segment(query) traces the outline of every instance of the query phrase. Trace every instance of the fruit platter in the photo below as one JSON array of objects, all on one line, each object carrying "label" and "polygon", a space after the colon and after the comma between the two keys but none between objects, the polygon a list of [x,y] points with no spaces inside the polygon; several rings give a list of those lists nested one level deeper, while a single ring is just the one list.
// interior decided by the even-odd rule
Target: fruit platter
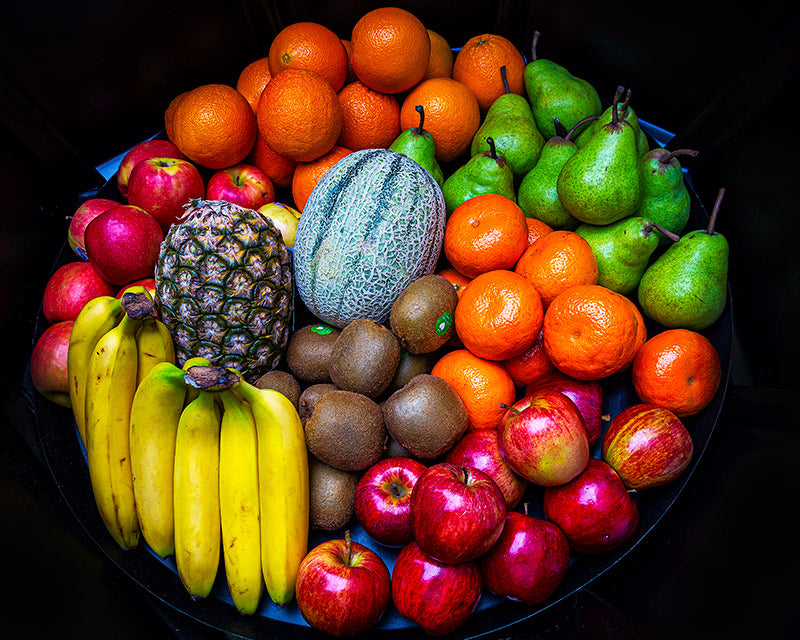
[{"label": "fruit platter", "polygon": [[237,86],[210,84],[187,89],[164,108],[163,130],[109,162],[107,183],[77,203],[43,298],[31,362],[37,429],[48,467],[67,505],[102,552],[152,597],[208,626],[241,637],[323,637],[380,631],[390,637],[477,637],[531,618],[583,588],[635,548],[678,498],[701,459],[724,403],[731,358],[732,314],[727,275],[724,187],[713,204],[700,202],[686,167],[701,150],[667,150],[670,134],[636,116],[634,91],[620,86],[604,92],[538,53],[540,33],[526,56],[501,35],[485,34],[451,44],[406,10],[386,7],[364,13],[345,40],[320,23],[295,23],[278,32],[267,55],[241,70]]}]

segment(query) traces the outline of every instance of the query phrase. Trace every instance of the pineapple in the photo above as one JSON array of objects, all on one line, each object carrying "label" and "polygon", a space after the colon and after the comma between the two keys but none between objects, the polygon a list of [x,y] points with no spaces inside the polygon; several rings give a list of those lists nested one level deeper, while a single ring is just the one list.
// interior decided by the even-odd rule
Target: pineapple
[{"label": "pineapple", "polygon": [[235,368],[250,382],[276,367],[285,351],[290,332],[293,309],[291,258],[280,232],[261,214],[224,201],[193,200],[187,204],[185,216],[170,228],[163,242],[155,272],[156,292],[155,300],[161,318],[173,335],[178,363],[182,365],[190,357],[205,357],[215,365]]}]

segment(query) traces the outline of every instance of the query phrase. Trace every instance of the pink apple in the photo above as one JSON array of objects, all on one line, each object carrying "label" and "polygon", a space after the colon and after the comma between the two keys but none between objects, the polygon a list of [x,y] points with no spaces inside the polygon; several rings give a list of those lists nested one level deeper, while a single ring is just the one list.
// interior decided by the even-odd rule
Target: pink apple
[{"label": "pink apple", "polygon": [[67,368],[67,359],[70,336],[74,325],[74,320],[63,320],[49,326],[38,339],[35,345],[31,356],[30,365],[31,381],[35,389],[50,401],[64,407],[70,408],[69,387]]},{"label": "pink apple", "polygon": [[51,276],[45,286],[42,302],[42,310],[46,319],[51,323],[67,320],[75,320],[87,301],[99,296],[113,296],[117,288],[103,278],[93,264],[87,262],[69,262],[58,268]]},{"label": "pink apple", "polygon": [[116,294],[116,298],[121,298],[127,290],[135,286],[140,286],[150,293],[151,297],[155,297],[155,277],[148,277],[130,283],[121,287]]},{"label": "pink apple", "polygon": [[453,632],[464,624],[479,604],[482,590],[482,578],[477,563],[473,561],[454,564],[440,562],[424,553],[416,542],[412,542],[401,551],[395,562],[392,572],[391,585],[393,600],[399,614],[417,624],[430,635],[440,636]]},{"label": "pink apple", "polygon": [[110,283],[120,286],[142,278],[154,277],[155,268],[164,234],[158,221],[143,209],[132,205],[121,205],[101,213],[87,226],[85,236],[88,259],[97,269],[101,276]]},{"label": "pink apple", "polygon": [[281,232],[285,246],[293,248],[301,213],[297,210],[282,203],[274,202],[260,206],[257,211],[262,214],[271,221],[276,228]]},{"label": "pink apple", "polygon": [[590,448],[599,440],[603,425],[602,418],[603,392],[601,384],[597,381],[587,381],[575,379],[559,371],[555,370],[539,378],[526,386],[525,395],[542,388],[549,388],[561,392],[573,401],[583,417]]},{"label": "pink apple", "polygon": [[176,158],[161,158],[145,159],[135,165],[130,175],[128,186],[128,203],[143,209],[152,215],[160,224],[165,233],[185,212],[184,206],[191,200],[205,197],[205,189],[203,180],[196,166],[189,161]]},{"label": "pink apple", "polygon": [[498,443],[501,453],[511,467],[521,476],[534,483],[544,486],[555,486],[568,482],[585,469],[589,458],[589,448],[587,435],[583,419],[574,402],[561,392],[545,388],[535,391],[516,402],[504,415],[498,428]]},{"label": "pink apple", "polygon": [[604,436],[601,448],[601,456],[618,474],[627,488],[638,490],[664,485],[676,479],[686,470],[693,456],[693,442],[690,434],[680,419],[671,410],[651,404],[636,404],[626,408],[612,420]]},{"label": "pink apple", "polygon": [[68,231],[68,243],[72,250],[81,258],[86,259],[86,255],[84,239],[85,228],[91,220],[104,211],[122,204],[121,202],[105,198],[90,198],[82,203],[76,210],[70,220]]},{"label": "pink apple", "polygon": [[206,197],[210,200],[222,200],[236,204],[246,208],[255,210],[264,205],[273,202],[275,198],[275,190],[272,182],[265,172],[256,166],[248,164],[240,164],[219,170],[209,178],[206,190]]},{"label": "pink apple", "polygon": [[302,616],[312,628],[337,637],[359,634],[371,629],[380,619],[391,598],[391,577],[388,569],[378,554],[366,547],[351,540],[348,531],[344,538],[326,541],[313,548],[301,562],[296,582],[296,600]]},{"label": "pink apple", "polygon": [[526,479],[517,474],[508,464],[500,452],[498,444],[498,432],[494,429],[482,429],[474,431],[468,431],[450,450],[445,457],[445,461],[453,464],[471,467],[484,472],[492,478],[503,494],[508,509],[512,509],[517,506],[522,499],[528,484]]},{"label": "pink apple", "polygon": [[501,534],[507,509],[503,494],[488,474],[474,468],[441,462],[429,467],[418,479],[411,496],[410,513],[411,530],[418,545],[425,553],[442,562],[455,564],[473,560],[488,550]]},{"label": "pink apple", "polygon": [[355,513],[358,521],[369,536],[380,543],[389,546],[404,546],[413,540],[410,524],[410,502],[413,489],[420,476],[427,470],[427,466],[415,459],[406,457],[383,458],[369,468],[361,477],[355,489]]},{"label": "pink apple", "polygon": [[478,560],[484,582],[488,589],[498,595],[534,606],[542,604],[552,595],[564,579],[570,560],[569,540],[555,523],[528,515],[526,508],[523,512],[509,512],[500,538],[494,546]]},{"label": "pink apple", "polygon": [[138,144],[131,148],[123,157],[117,171],[117,184],[120,192],[123,197],[128,197],[128,186],[130,175],[133,169],[140,161],[153,158],[169,158],[186,159],[185,155],[171,141],[160,139],[152,139]]},{"label": "pink apple", "polygon": [[588,553],[599,553],[619,548],[630,540],[638,527],[639,519],[638,508],[614,469],[604,461],[591,458],[586,469],[574,479],[565,485],[545,488],[543,498],[544,516],[558,525],[568,538],[574,551]]}]

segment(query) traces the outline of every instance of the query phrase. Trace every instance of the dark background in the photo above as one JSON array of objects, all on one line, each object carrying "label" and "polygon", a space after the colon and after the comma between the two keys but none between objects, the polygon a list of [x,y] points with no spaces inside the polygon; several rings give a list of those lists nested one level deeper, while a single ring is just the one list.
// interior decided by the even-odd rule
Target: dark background
[{"label": "dark background", "polygon": [[[410,10],[456,47],[480,32],[506,34],[527,54],[534,28],[540,30],[539,53],[591,81],[607,101],[618,84],[632,88],[632,104],[640,117],[677,135],[670,148],[694,147],[701,155],[685,162],[701,200],[709,210],[720,187],[728,189],[717,226],[731,244],[730,284],[735,330],[731,377],[726,403],[710,444],[683,494],[642,544],[588,588],[528,623],[498,633],[498,637],[587,638],[784,638],[795,628],[796,559],[797,433],[799,270],[797,266],[798,156],[797,95],[800,42],[797,10],[789,3],[767,0],[740,12],[721,2],[490,2],[393,2]],[[384,2],[116,1],[6,3],[0,27],[0,305],[5,359],[0,382],[0,544],[5,595],[0,598],[0,619],[9,637],[217,638],[217,634],[155,604],[95,549],[63,502],[39,456],[31,422],[26,366],[34,341],[42,290],[65,243],[69,214],[104,181],[95,167],[161,130],[165,106],[179,92],[210,81],[234,85],[240,69],[263,55],[278,28],[299,20],[320,21],[347,38],[358,16]]]}]

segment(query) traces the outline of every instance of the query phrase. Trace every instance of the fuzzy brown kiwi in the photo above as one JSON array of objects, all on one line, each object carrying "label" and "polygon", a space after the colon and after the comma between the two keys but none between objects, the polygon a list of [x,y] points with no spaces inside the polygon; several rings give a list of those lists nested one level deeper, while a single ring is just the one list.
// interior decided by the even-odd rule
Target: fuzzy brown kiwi
[{"label": "fuzzy brown kiwi", "polygon": [[444,345],[450,338],[454,330],[453,323],[458,297],[457,293],[451,282],[437,274],[429,274],[411,282],[400,294],[393,304],[389,319],[389,325],[392,331],[398,338],[402,347],[412,354],[429,353]]},{"label": "fuzzy brown kiwi", "polygon": [[341,331],[340,329],[321,323],[305,325],[292,333],[287,346],[286,357],[287,368],[298,378],[307,384],[330,382],[329,367],[328,367],[331,350]]},{"label": "fuzzy brown kiwi", "polygon": [[321,395],[330,391],[337,390],[337,387],[331,383],[318,383],[309,386],[302,391],[299,400],[298,412],[302,423],[304,424],[313,412],[315,404]]},{"label": "fuzzy brown kiwi", "polygon": [[338,470],[310,455],[309,460],[309,524],[313,529],[331,531],[345,527],[352,519],[354,515],[354,499],[355,489],[360,477],[360,473]]},{"label": "fuzzy brown kiwi", "polygon": [[376,398],[386,389],[393,378],[400,360],[401,350],[397,337],[386,327],[370,319],[363,318],[351,321],[343,328],[332,349],[330,357],[329,370],[331,382],[341,389],[361,394],[371,398]]},{"label": "fuzzy brown kiwi", "polygon": [[255,386],[262,389],[271,389],[279,392],[289,399],[297,410],[299,407],[299,400],[301,392],[301,386],[297,379],[291,374],[287,372],[279,370],[273,370],[265,373],[256,380]]},{"label": "fuzzy brown kiwi", "polygon": [[413,354],[403,350],[401,353],[401,357],[394,376],[387,389],[385,395],[390,394],[404,386],[414,377],[422,373],[429,373],[439,358],[436,354],[431,353],[419,354]]},{"label": "fuzzy brown kiwi", "polygon": [[414,456],[423,459],[431,459],[444,455],[461,437],[468,427],[468,417],[466,408],[455,390],[443,379],[427,374],[419,374],[401,389],[392,394],[383,405],[383,416],[388,433],[399,445],[407,450]]},{"label": "fuzzy brown kiwi", "polygon": [[375,401],[365,395],[349,391],[337,389],[326,393],[317,399],[313,411],[305,425],[306,443],[311,454],[332,467],[344,471],[363,471],[380,459],[385,451],[387,436],[380,407]]}]

